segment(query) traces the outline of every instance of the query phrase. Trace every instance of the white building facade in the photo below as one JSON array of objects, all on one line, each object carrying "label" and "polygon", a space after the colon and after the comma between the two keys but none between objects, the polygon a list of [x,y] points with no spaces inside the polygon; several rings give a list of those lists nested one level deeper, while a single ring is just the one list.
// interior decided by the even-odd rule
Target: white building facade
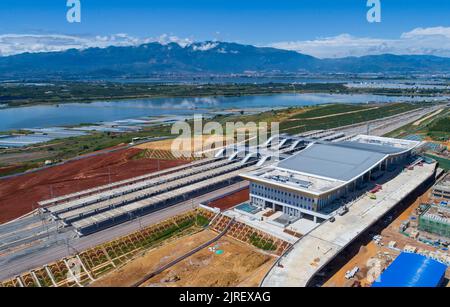
[{"label": "white building facade", "polygon": [[250,203],[261,208],[270,208],[276,211],[281,211],[287,215],[301,218],[305,217],[319,222],[330,217],[330,213],[347,201],[349,196],[359,192],[363,192],[386,173],[405,166],[410,161],[412,150],[421,143],[419,142],[360,135],[351,141],[334,143],[319,142],[312,144],[302,151],[282,161],[254,172],[240,175],[250,182]]}]

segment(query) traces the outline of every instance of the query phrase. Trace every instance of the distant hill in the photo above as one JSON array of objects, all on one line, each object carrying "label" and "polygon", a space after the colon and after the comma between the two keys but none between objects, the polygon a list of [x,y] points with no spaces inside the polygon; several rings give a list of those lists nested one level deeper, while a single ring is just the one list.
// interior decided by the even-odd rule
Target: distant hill
[{"label": "distant hill", "polygon": [[5,78],[59,77],[64,78],[78,76],[97,78],[125,76],[136,76],[160,74],[228,74],[249,72],[262,73],[287,73],[310,72],[320,73],[337,72],[343,73],[418,72],[450,72],[450,58],[421,55],[381,55],[358,57],[349,57],[337,59],[320,59],[292,51],[223,42],[210,42],[196,43],[183,47],[175,43],[165,44],[151,43],[130,47],[91,48],[83,50],[73,49],[61,52],[39,53],[27,53],[5,57],[0,57],[0,77]]},{"label": "distant hill", "polygon": [[429,73],[450,72],[450,58],[425,55],[402,55],[384,54],[382,55],[374,55],[358,57],[350,57],[335,59],[325,59],[321,60],[320,68],[326,71],[337,72],[364,73],[376,73],[391,72],[410,73],[414,72]]}]

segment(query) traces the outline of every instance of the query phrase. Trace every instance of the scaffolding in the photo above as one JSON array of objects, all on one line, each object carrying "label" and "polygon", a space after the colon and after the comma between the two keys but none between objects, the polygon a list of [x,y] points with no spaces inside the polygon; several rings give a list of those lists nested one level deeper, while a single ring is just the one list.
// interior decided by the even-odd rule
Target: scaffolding
[{"label": "scaffolding", "polygon": [[419,217],[419,230],[429,232],[438,235],[448,237],[450,238],[450,208],[440,206],[430,205]]}]

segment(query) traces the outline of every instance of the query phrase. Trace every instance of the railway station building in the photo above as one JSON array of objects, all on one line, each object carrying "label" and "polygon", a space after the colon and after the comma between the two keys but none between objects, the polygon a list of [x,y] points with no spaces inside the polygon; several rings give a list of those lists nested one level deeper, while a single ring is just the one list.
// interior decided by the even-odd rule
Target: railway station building
[{"label": "railway station building", "polygon": [[319,141],[311,143],[303,150],[286,159],[253,172],[240,175],[250,182],[250,204],[264,209],[269,207],[275,211],[280,211],[289,216],[299,218],[308,218],[318,222],[329,218],[331,213],[347,202],[350,195],[365,191],[369,187],[371,182],[375,181],[384,176],[387,172],[391,172],[410,163],[413,149],[419,146],[421,142],[363,135],[358,135],[349,141],[339,142],[323,142]]}]

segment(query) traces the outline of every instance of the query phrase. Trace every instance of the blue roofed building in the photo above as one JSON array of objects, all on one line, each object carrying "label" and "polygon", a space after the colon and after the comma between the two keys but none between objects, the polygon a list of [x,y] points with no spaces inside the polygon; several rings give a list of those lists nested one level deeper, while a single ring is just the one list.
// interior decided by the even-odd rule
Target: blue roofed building
[{"label": "blue roofed building", "polygon": [[446,265],[434,260],[418,254],[408,253],[401,253],[381,275],[378,280],[373,283],[371,287],[437,287],[442,285],[447,267]]}]

